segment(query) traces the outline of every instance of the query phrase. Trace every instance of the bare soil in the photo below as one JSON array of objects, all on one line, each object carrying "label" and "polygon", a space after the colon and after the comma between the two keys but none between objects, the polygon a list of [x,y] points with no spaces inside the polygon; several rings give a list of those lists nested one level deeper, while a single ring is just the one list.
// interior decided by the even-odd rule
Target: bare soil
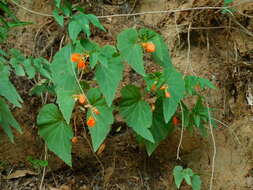
[{"label": "bare soil", "polygon": [[[180,154],[181,160],[176,160],[176,152],[179,140],[180,132],[179,128],[159,146],[157,151],[149,158],[143,148],[137,144],[131,131],[124,123],[119,122],[113,125],[113,131],[105,141],[105,149],[101,154],[97,155],[91,151],[89,139],[84,131],[80,133],[79,141],[73,148],[73,168],[68,167],[52,153],[48,153],[49,166],[46,171],[43,187],[50,190],[97,190],[101,189],[116,190],[171,190],[176,189],[171,172],[176,164],[192,168],[194,172],[200,175],[203,183],[203,190],[209,189],[214,152],[216,150],[214,169],[213,190],[253,190],[253,118],[252,109],[247,98],[253,91],[253,3],[249,2],[240,5],[232,17],[215,10],[184,11],[175,13],[161,14],[151,14],[135,17],[119,17],[100,20],[109,32],[106,33],[94,30],[93,40],[101,44],[113,44],[118,33],[123,29],[129,27],[149,27],[163,35],[169,47],[173,63],[181,72],[208,78],[216,85],[218,89],[206,93],[210,107],[215,109],[215,118],[220,121],[219,129],[214,129],[215,147],[211,137],[203,138],[195,132],[193,136],[184,131],[182,148]],[[27,80],[13,79],[26,103],[21,109],[14,110],[15,115],[24,130],[24,134],[17,136],[14,145],[10,143],[5,135],[0,131],[1,146],[0,151],[1,170],[0,188],[4,190],[12,190],[39,189],[42,176],[42,170],[36,170],[37,174],[6,180],[5,176],[21,169],[32,170],[31,166],[26,160],[27,156],[43,159],[45,154],[43,141],[37,136],[35,122],[37,113],[42,103],[40,98],[27,96],[30,86]],[[54,21],[52,17],[45,17],[30,13],[20,8],[14,7],[19,18],[24,21],[33,21],[33,25],[13,31],[5,48],[15,47],[20,49],[28,56],[45,56],[50,60],[59,47],[69,41],[64,32]],[[89,11],[97,15],[164,10],[205,6],[222,6],[222,1],[205,0],[201,1],[191,0],[186,1],[176,0],[136,0],[137,2],[127,1],[125,5],[121,5],[90,1],[84,3]],[[29,1],[23,0],[20,4],[32,10],[51,14],[53,6],[51,1]],[[131,82],[138,81],[138,77],[128,67],[125,72],[124,82]],[[190,189],[185,183],[180,189],[185,190]],[[118,134],[114,129],[122,126],[122,130]],[[148,70],[155,69],[151,65]]]}]

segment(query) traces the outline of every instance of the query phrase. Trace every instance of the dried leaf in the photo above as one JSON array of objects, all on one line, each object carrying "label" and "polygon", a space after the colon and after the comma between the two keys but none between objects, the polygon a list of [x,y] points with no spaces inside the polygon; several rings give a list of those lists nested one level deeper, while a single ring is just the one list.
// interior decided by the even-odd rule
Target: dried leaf
[{"label": "dried leaf", "polygon": [[7,180],[19,178],[24,177],[28,175],[37,175],[39,174],[32,171],[28,170],[19,170],[15,171],[15,172],[11,174],[6,177]]},{"label": "dried leaf", "polygon": [[104,151],[106,146],[104,142],[99,148],[97,152],[97,155],[99,155]]}]

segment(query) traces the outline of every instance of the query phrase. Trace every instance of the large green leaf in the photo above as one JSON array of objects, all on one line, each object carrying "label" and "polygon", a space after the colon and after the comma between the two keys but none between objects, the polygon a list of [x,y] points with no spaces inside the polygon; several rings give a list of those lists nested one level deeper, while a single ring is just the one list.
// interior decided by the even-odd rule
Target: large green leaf
[{"label": "large green leaf", "polygon": [[150,141],[154,143],[154,139],[149,129],[151,127],[152,121],[152,112],[150,107],[148,103],[141,99],[141,95],[139,89],[136,87],[132,85],[127,85],[129,86],[124,87],[121,92],[122,96],[122,99],[120,103],[120,112],[121,116],[125,119],[128,125],[133,128],[134,131],[139,135],[145,139]]},{"label": "large green leaf", "polygon": [[9,107],[1,97],[0,100],[0,125],[8,136],[10,138],[11,142],[14,142],[14,139],[13,134],[11,128],[12,127],[16,129],[17,131],[21,133],[22,131],[18,123],[13,116],[9,108]]},{"label": "large green leaf", "polygon": [[81,13],[78,14],[73,16],[73,17],[70,22],[68,26],[68,29],[71,40],[73,40],[75,42],[80,32],[82,31],[89,37],[91,33],[90,32],[89,21],[86,16],[85,14]]},{"label": "large green leaf", "polygon": [[110,131],[111,127],[111,123],[112,124],[114,120],[113,115],[112,113],[113,109],[106,106],[104,99],[103,99],[101,94],[98,89],[90,89],[88,93],[88,98],[91,104],[100,112],[98,115],[94,113],[92,114],[91,110],[89,109],[87,116],[87,120],[91,115],[95,118],[96,123],[94,127],[89,127],[89,129],[92,141],[93,149],[95,151],[97,151],[100,146],[103,142]]},{"label": "large green leaf", "polygon": [[164,71],[166,82],[165,82],[168,86],[168,91],[171,95],[171,97],[169,98],[164,97],[163,100],[163,108],[164,116],[166,123],[169,121],[176,111],[178,106],[178,104],[184,96],[185,90],[185,86],[184,81],[181,74],[175,68],[171,67],[170,68],[166,68]]},{"label": "large green leaf", "polygon": [[70,59],[71,55],[71,46],[67,46],[63,48],[55,55],[51,66],[53,83],[54,83],[57,96],[57,102],[62,113],[67,123],[69,124],[73,108],[74,108],[75,100],[73,99],[73,95],[76,94],[80,94],[80,90],[75,76],[74,66]]},{"label": "large green leaf", "polygon": [[7,66],[2,66],[2,68],[0,70],[0,95],[4,97],[13,104],[18,107],[21,107],[21,103],[23,102],[21,98],[15,88],[12,84],[9,79],[9,71]]},{"label": "large green leaf", "polygon": [[145,74],[144,64],[143,59],[143,51],[138,41],[138,34],[136,30],[134,29],[127,29],[120,33],[117,38],[117,46],[124,59],[128,62],[135,71],[144,76]]},{"label": "large green leaf", "polygon": [[157,147],[162,140],[166,139],[167,136],[172,132],[173,128],[171,123],[167,124],[166,123],[163,116],[163,112],[162,101],[160,97],[156,102],[155,107],[153,114],[152,126],[151,126],[150,130],[154,138],[154,143],[145,140],[144,143],[145,143],[148,154],[151,155]]},{"label": "large green leaf", "polygon": [[37,123],[39,131],[39,135],[43,138],[49,149],[62,159],[64,162],[70,166],[72,166],[71,157],[71,147],[72,149],[71,140],[72,136],[73,138],[73,133],[71,127],[67,124],[58,108],[55,104],[47,104],[41,109],[37,118]]},{"label": "large green leaf", "polygon": [[107,65],[101,64],[98,65],[96,69],[96,75],[95,73],[96,80],[97,80],[102,92],[105,97],[106,101],[109,106],[111,106],[113,100],[115,95],[115,93],[120,81],[122,80],[123,70],[124,68],[122,62],[121,64],[121,59],[119,56],[111,59],[110,60]]}]

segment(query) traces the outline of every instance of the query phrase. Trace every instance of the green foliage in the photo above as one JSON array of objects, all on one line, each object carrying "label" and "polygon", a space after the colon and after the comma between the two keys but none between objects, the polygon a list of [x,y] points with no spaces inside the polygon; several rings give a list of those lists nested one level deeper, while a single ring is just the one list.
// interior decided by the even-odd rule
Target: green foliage
[{"label": "green foliage", "polygon": [[[134,29],[127,29],[119,34],[117,41],[117,47],[107,45],[102,47],[88,39],[77,41],[79,35],[78,31],[74,36],[75,46],[68,45],[60,50],[54,57],[51,67],[52,79],[55,89],[59,108],[67,124],[70,123],[75,103],[73,96],[85,93],[88,98],[86,115],[86,122],[91,116],[95,121],[94,127],[89,127],[94,152],[98,149],[105,139],[109,132],[113,121],[113,110],[117,110],[128,125],[136,134],[138,140],[145,144],[148,154],[151,155],[162,140],[163,140],[172,132],[173,126],[172,118],[177,112],[179,103],[181,103],[183,108],[184,122],[186,128],[192,131],[193,126],[200,130],[201,134],[206,135],[205,125],[208,121],[209,117],[207,110],[203,103],[204,99],[195,89],[196,84],[203,90],[214,87],[211,82],[202,78],[191,76],[186,76],[183,80],[183,76],[173,67],[168,50],[161,36],[154,32],[148,29],[142,29],[138,31]],[[124,66],[123,61],[127,62],[135,71],[142,75],[145,75],[146,89],[142,89],[133,85],[128,85],[121,89],[121,95],[118,108],[113,102],[115,94],[123,75]],[[98,88],[92,89],[88,84],[82,89],[82,84],[86,84],[85,80],[78,79],[81,73],[76,68],[76,64],[70,61],[71,53],[78,53],[83,56],[88,55],[88,63],[90,68],[90,72],[94,72],[94,82],[97,82]],[[157,51],[150,54],[154,62],[163,67],[162,72],[150,73],[146,73],[144,69],[144,63],[143,48],[141,45],[143,42],[154,43]],[[183,102],[183,97],[197,95],[198,99],[195,106],[190,109]],[[153,113],[146,97],[150,95],[156,97],[155,109]],[[93,112],[94,107],[99,110],[99,115]],[[170,96],[166,97],[164,92],[169,92]],[[166,90],[160,88],[167,85]],[[155,91],[151,90],[155,84]],[[82,17],[86,16],[82,13]]]},{"label": "green foliage", "polygon": [[122,99],[120,103],[120,113],[130,127],[132,127],[135,132],[139,135],[148,140],[154,143],[154,139],[149,129],[151,127],[152,121],[152,113],[151,109],[149,105],[146,101],[142,100],[142,96],[139,89],[135,86],[131,85],[127,85],[129,86],[124,87],[121,92],[122,96]]},{"label": "green foliage", "polygon": [[4,42],[7,39],[9,30],[15,27],[19,27],[24,26],[29,24],[33,24],[30,22],[23,22],[18,19],[13,13],[10,9],[8,3],[4,2],[5,1],[0,1],[0,11],[2,11],[10,18],[5,18],[5,17],[0,15],[0,43]]},{"label": "green foliage", "polygon": [[169,121],[176,111],[179,103],[184,96],[185,88],[183,79],[181,74],[172,67],[165,69],[165,74],[164,72],[165,78],[165,85],[168,85],[168,91],[171,95],[171,98],[169,98],[163,97],[163,106],[164,116],[166,123]]},{"label": "green foliage", "polygon": [[1,74],[0,81],[0,87],[1,85],[0,91],[0,95],[4,97],[10,102],[14,105],[18,107],[21,107],[21,104],[23,101],[19,95],[15,88],[12,84],[9,79],[9,67],[4,65],[0,63],[0,76]]},{"label": "green foliage", "polygon": [[125,61],[127,61],[134,70],[140,74],[144,76],[145,74],[144,64],[143,59],[143,51],[139,43],[138,34],[138,32],[134,29],[128,29],[126,30],[125,30],[118,35],[117,42],[117,46],[121,54]]},{"label": "green foliage", "polygon": [[80,90],[76,80],[76,75],[74,67],[71,62],[70,58],[71,56],[72,50],[71,46],[67,46],[63,48],[54,56],[53,61],[51,66],[52,74],[52,80],[55,86],[55,90],[57,97],[57,102],[65,120],[69,124],[73,109],[75,104],[75,99],[74,101],[73,95],[81,93],[80,92]]},{"label": "green foliage", "polygon": [[36,159],[31,156],[29,156],[28,155],[27,160],[31,165],[34,169],[40,169],[40,168],[48,166],[48,162],[49,161]]},{"label": "green foliage", "polygon": [[71,19],[68,26],[68,29],[71,40],[74,42],[76,41],[78,36],[81,33],[79,32],[84,32],[88,38],[89,38],[91,34],[90,29],[90,23],[91,23],[100,29],[105,31],[104,27],[102,26],[98,20],[94,15],[90,14],[79,13],[79,14],[74,15]]},{"label": "green foliage", "polygon": [[73,133],[71,127],[67,124],[57,106],[53,104],[48,104],[43,106],[39,113],[37,118],[37,122],[39,133],[39,135],[43,138],[49,149],[62,159],[64,162],[70,166],[72,166],[71,157],[71,150],[72,146],[70,141],[73,136]]},{"label": "green foliage", "polygon": [[100,114],[98,114],[98,115],[94,113],[93,114],[91,109],[88,110],[87,119],[92,115],[95,119],[96,123],[94,127],[89,128],[92,140],[93,150],[96,151],[100,146],[110,131],[110,127],[114,120],[113,118],[113,114],[112,113],[113,109],[107,106],[104,99],[101,94],[97,88],[93,88],[95,89],[90,89],[88,92],[88,98],[90,101],[92,106],[94,106],[99,110]]},{"label": "green foliage", "polygon": [[102,64],[101,62],[98,66],[97,64],[95,76],[100,88],[102,92],[105,97],[108,106],[111,106],[113,100],[116,92],[116,90],[119,84],[122,79],[123,71],[124,68],[121,62],[121,57],[119,56],[115,57],[110,58],[107,64]]},{"label": "green foliage", "polygon": [[183,180],[185,180],[186,183],[191,186],[193,190],[200,190],[201,188],[201,180],[199,176],[193,173],[193,171],[189,168],[184,169],[180,166],[176,166],[173,171],[173,174],[176,186],[179,189]]},{"label": "green foliage", "polygon": [[[184,127],[192,132],[196,127],[202,135],[208,135],[205,126],[209,120],[215,125],[205,104],[205,98],[200,94],[208,88],[215,88],[213,84],[206,79],[194,76],[183,76],[172,64],[170,55],[165,41],[158,33],[146,28],[137,30],[132,28],[122,31],[117,37],[117,45],[106,45],[102,47],[90,39],[91,33],[91,25],[101,30],[106,31],[95,15],[85,13],[83,8],[78,5],[73,6],[70,0],[54,0],[55,4],[53,15],[57,23],[61,26],[67,28],[71,43],[60,49],[53,57],[52,63],[41,57],[26,57],[19,50],[10,49],[7,53],[0,49],[0,125],[13,142],[12,127],[21,132],[21,128],[12,115],[6,101],[13,106],[21,107],[22,100],[9,78],[10,72],[16,75],[36,81],[36,85],[30,90],[30,94],[40,96],[44,93],[49,93],[56,98],[56,105],[54,101],[42,107],[37,117],[38,134],[43,138],[49,149],[62,159],[66,163],[71,167],[71,140],[73,136],[72,126],[73,110],[83,112],[83,120],[94,119],[94,126],[86,124],[91,138],[93,150],[97,151],[108,135],[114,120],[114,113],[119,113],[129,127],[133,129],[137,139],[144,144],[149,155],[153,153],[158,146],[173,130],[173,116],[184,118]],[[0,9],[10,18],[6,19],[1,17],[0,40],[6,38],[9,28],[26,24],[19,21],[4,2],[0,2]],[[199,176],[195,175],[190,169],[184,169],[176,167],[174,173],[175,180],[178,188],[183,179],[195,189],[200,189],[201,182]],[[127,64],[144,79],[138,86],[122,83],[125,63]],[[144,68],[146,60],[159,65],[159,72],[150,72]],[[36,167],[46,166],[48,164],[37,159],[29,158],[29,162]],[[184,98],[189,97],[196,99],[195,105],[189,106],[184,103]],[[145,45],[152,44],[155,50],[149,52]],[[77,101],[81,96],[85,101]],[[117,89],[122,85],[123,89]],[[178,108],[182,104],[182,110]],[[55,99],[51,97],[48,101]],[[231,2],[226,1],[226,5]]]},{"label": "green foliage", "polygon": [[150,130],[154,139],[154,141],[153,143],[147,140],[144,140],[144,143],[146,147],[147,151],[147,152],[150,156],[155,150],[161,141],[162,141],[167,138],[168,135],[173,131],[173,127],[172,122],[166,123],[164,118],[163,115],[163,103],[162,98],[160,98],[156,101],[155,105],[155,109],[153,113],[152,124]]},{"label": "green foliage", "polygon": [[20,134],[22,131],[18,123],[13,116],[9,108],[8,104],[0,97],[0,125],[3,129],[6,134],[7,134],[13,144],[14,140],[13,134],[11,128],[11,127],[15,128]]},{"label": "green foliage", "polygon": [[200,91],[202,88],[203,90],[207,88],[215,89],[215,87],[209,80],[202,78],[194,76],[186,76],[184,80],[185,80],[185,87],[187,95],[196,95],[200,94],[196,91],[196,88],[200,87]]}]

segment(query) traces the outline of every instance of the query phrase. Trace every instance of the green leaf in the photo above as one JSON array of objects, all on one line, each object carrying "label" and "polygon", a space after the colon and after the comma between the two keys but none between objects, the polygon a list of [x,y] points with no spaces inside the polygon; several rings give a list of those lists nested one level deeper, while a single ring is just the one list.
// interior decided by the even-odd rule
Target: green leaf
[{"label": "green leaf", "polygon": [[155,37],[152,41],[155,45],[156,49],[154,53],[152,53],[152,57],[157,63],[165,68],[167,68],[172,67],[172,63],[171,59],[167,46],[164,41],[162,37],[160,36]]},{"label": "green leaf", "polygon": [[179,189],[182,182],[184,178],[183,173],[183,168],[180,166],[176,166],[173,170],[173,174],[175,182],[177,188]]},{"label": "green leaf", "polygon": [[104,31],[106,31],[102,24],[101,24],[96,16],[92,14],[86,14],[87,19],[95,26],[100,29]]},{"label": "green leaf", "polygon": [[37,72],[38,72],[43,76],[46,78],[51,80],[52,79],[51,75],[50,66],[47,60],[41,57],[34,59],[33,61],[34,67],[35,67]]},{"label": "green leaf", "polygon": [[70,22],[68,26],[68,29],[71,40],[75,42],[76,41],[79,34],[82,31],[89,37],[91,33],[90,32],[89,21],[86,16],[85,14],[81,13],[78,14],[73,16],[73,17]]},{"label": "green leaf", "polygon": [[48,161],[44,160],[35,159],[31,156],[29,156],[25,159],[28,161],[29,161],[33,168],[37,169],[41,167],[45,167],[48,166]]},{"label": "green leaf", "polygon": [[117,46],[125,61],[127,61],[134,70],[140,74],[144,76],[145,76],[145,72],[143,58],[143,51],[141,46],[139,45],[138,40],[138,34],[136,30],[134,29],[127,29],[120,33],[117,38]]},{"label": "green leaf", "polygon": [[59,25],[63,27],[64,25],[64,16],[63,15],[59,15],[59,11],[56,9],[54,9],[53,14],[54,18],[57,22]]},{"label": "green leaf", "polygon": [[41,93],[49,92],[51,94],[55,95],[54,87],[52,83],[49,82],[49,80],[43,79],[41,80],[30,90],[29,95],[35,95],[40,96],[43,94]]},{"label": "green leaf", "polygon": [[180,73],[175,69],[173,67],[167,68],[164,70],[165,74],[165,80],[167,81],[164,83],[168,85],[168,92],[170,93],[171,97],[169,98],[164,97],[163,100],[163,108],[164,116],[166,123],[169,121],[176,111],[178,106],[178,104],[184,96],[185,88],[184,80],[183,79],[181,73]]},{"label": "green leaf", "polygon": [[[112,112],[113,111],[112,108],[110,108],[106,106],[97,106],[95,105],[98,110],[99,110],[100,114],[98,115],[97,116],[94,112],[92,116],[95,118],[96,123],[94,127],[89,127],[89,129],[91,136],[93,148],[94,151],[97,151],[100,146],[103,142],[110,131],[111,127],[111,123],[112,124],[114,120]],[[87,115],[87,120],[91,115],[91,111],[90,109]]]},{"label": "green leaf", "polygon": [[195,127],[199,127],[200,125],[201,119],[199,115],[195,114],[193,117],[195,125],[197,126]]},{"label": "green leaf", "polygon": [[206,88],[210,88],[215,89],[215,87],[209,80],[195,76],[187,76],[183,79],[185,80],[185,85],[186,93],[190,95],[195,95],[197,94],[196,89],[195,89],[198,84],[202,89]]},{"label": "green leaf", "polygon": [[71,128],[66,122],[62,116],[61,112],[59,111],[57,106],[53,104],[47,104],[41,109],[37,118],[37,122],[39,133],[39,135],[43,138],[49,149],[53,152],[67,164],[72,167],[71,156],[71,147],[72,149],[71,140],[72,136],[73,138],[73,133]]},{"label": "green leaf", "polygon": [[13,49],[10,50],[11,54],[11,57],[10,62],[11,66],[15,69],[15,73],[19,76],[25,76],[25,72],[22,65],[25,60],[25,58],[19,50],[13,48]]},{"label": "green leaf", "polygon": [[87,116],[87,120],[92,115],[95,119],[96,123],[94,127],[89,127],[89,129],[91,136],[93,148],[94,151],[97,151],[100,146],[103,142],[110,131],[111,127],[111,123],[112,124],[114,120],[113,115],[112,113],[113,109],[108,107],[105,102],[104,98],[102,97],[101,93],[98,88],[94,88],[89,90],[87,94],[90,104],[97,108],[100,114],[94,114],[96,113],[91,114],[91,110],[89,109]]},{"label": "green leaf", "polygon": [[71,46],[68,45],[60,50],[61,51],[57,52],[53,59],[53,61],[51,65],[52,75],[52,79],[55,86],[55,90],[57,95],[57,102],[62,113],[67,123],[69,124],[73,109],[75,104],[75,100],[73,99],[73,95],[78,94],[80,94],[80,90],[78,84],[76,80],[76,74],[74,68],[74,66],[70,59],[71,55]]},{"label": "green leaf", "polygon": [[133,129],[137,134],[150,141],[154,143],[154,139],[149,129],[151,127],[152,121],[152,112],[150,107],[148,103],[142,100],[140,92],[138,88],[132,85],[127,85],[129,86],[124,87],[121,92],[122,96],[122,100],[120,102],[120,112],[121,116],[125,119],[128,125],[133,128]]},{"label": "green leaf", "polygon": [[61,2],[61,0],[54,0],[54,1],[56,5],[56,7],[60,8]]},{"label": "green leaf", "polygon": [[116,90],[119,84],[122,79],[123,71],[124,68],[122,62],[121,64],[121,59],[120,57],[117,57],[113,58],[109,61],[107,66],[100,64],[97,66],[95,75],[96,79],[97,80],[102,92],[105,97],[108,106],[111,106],[113,100],[116,92]]},{"label": "green leaf", "polygon": [[202,182],[201,181],[200,176],[196,175],[193,175],[192,180],[192,186],[193,190],[201,190],[201,186]]},{"label": "green leaf", "polygon": [[188,185],[192,185],[191,178],[193,175],[193,173],[191,169],[189,168],[185,169],[184,168],[183,175],[184,173],[184,178],[186,182]]},{"label": "green leaf", "polygon": [[0,70],[0,95],[4,97],[13,104],[18,107],[21,107],[21,104],[23,101],[19,95],[15,88],[12,84],[9,79],[9,74],[8,67],[4,66],[2,70]]},{"label": "green leaf", "polygon": [[99,89],[97,88],[92,88],[87,92],[87,96],[89,100],[91,105],[97,105],[102,106],[106,105],[105,99],[103,98],[101,93]]},{"label": "green leaf", "polygon": [[1,97],[0,98],[0,125],[3,129],[6,134],[7,134],[13,144],[14,140],[13,134],[11,128],[11,127],[15,128],[19,133],[22,133],[22,130],[18,123],[13,116],[9,108],[9,107]]},{"label": "green leaf", "polygon": [[214,84],[207,79],[198,77],[199,83],[201,88],[206,88],[204,87],[215,89],[216,88]]},{"label": "green leaf", "polygon": [[8,55],[4,50],[0,48],[0,55],[7,57],[8,57]]},{"label": "green leaf", "polygon": [[162,99],[160,98],[156,101],[155,108],[153,115],[152,125],[150,129],[150,130],[154,138],[155,143],[145,140],[144,142],[146,146],[147,151],[149,155],[150,156],[154,151],[160,143],[163,140],[172,132],[173,128],[172,124],[171,123],[167,124],[166,123],[164,119],[163,114]]},{"label": "green leaf", "polygon": [[32,64],[32,59],[30,58],[31,59],[27,59],[23,62],[24,68],[25,69],[27,76],[28,74],[28,79],[30,79],[34,78],[34,77],[36,73],[36,71]]}]

